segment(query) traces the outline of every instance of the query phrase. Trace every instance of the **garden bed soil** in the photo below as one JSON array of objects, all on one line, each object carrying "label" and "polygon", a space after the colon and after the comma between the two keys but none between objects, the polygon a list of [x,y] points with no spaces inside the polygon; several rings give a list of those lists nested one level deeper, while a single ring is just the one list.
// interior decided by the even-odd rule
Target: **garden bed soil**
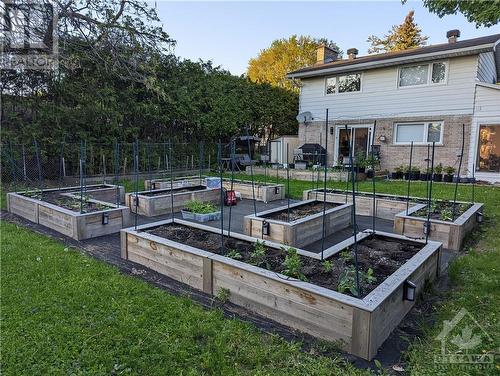
[{"label": "garden bed soil", "polygon": [[[472,207],[472,204],[468,203],[456,203],[455,205],[450,201],[437,201],[432,203],[431,202],[430,219],[432,219],[452,222],[452,221],[460,216]],[[428,212],[427,206],[424,208],[420,209],[410,215],[417,217],[427,218]],[[453,219],[453,209],[455,206],[455,215]]]},{"label": "garden bed soil", "polygon": [[[82,207],[80,207],[80,189],[66,189],[68,190],[61,189],[62,190],[50,191],[46,191],[41,194],[39,193],[35,195],[31,193],[21,193],[21,195],[59,206],[60,207],[79,213],[90,213],[114,208],[117,206],[107,205],[101,202],[94,202],[84,198],[82,203]],[[109,188],[105,186],[99,186],[101,187],[96,189]]]},{"label": "garden bed soil", "polygon": [[[233,255],[232,258],[279,273],[284,274],[285,270],[284,262],[286,255],[285,248],[279,249],[267,247],[265,255],[257,262],[252,262],[252,254],[255,248],[254,243],[234,238],[224,237],[224,252],[221,248],[221,235],[215,233],[179,224],[171,223],[145,231],[151,234],[223,256]],[[359,270],[366,273],[370,267],[376,280],[370,283],[362,279],[360,286],[362,293],[361,297],[366,296],[407,261],[423,248],[423,244],[404,242],[378,235],[371,237],[365,238],[358,243],[358,260]],[[354,267],[354,252],[349,248],[346,252],[337,254],[328,259],[332,264],[331,270],[326,271],[321,261],[304,256],[299,256],[302,262],[301,272],[305,280],[316,285],[332,290],[337,291],[339,282],[345,270]],[[353,296],[351,292],[347,290],[342,293]],[[240,256],[233,257],[236,251]]]},{"label": "garden bed soil", "polygon": [[[406,202],[407,199],[406,196],[387,195],[376,193],[375,197],[388,200],[398,201],[402,201]],[[410,205],[420,203],[427,203],[427,199],[418,198],[410,196],[409,199]],[[372,198],[374,194],[367,192],[361,192],[355,191],[356,196]],[[318,199],[322,199],[323,189],[315,189],[309,194],[316,196],[315,193],[318,195]],[[345,197],[346,191],[335,189],[327,189],[327,193],[343,194]],[[347,194],[348,198],[352,198],[352,191],[347,191],[348,195]]]},{"label": "garden bed soil", "polygon": [[295,221],[306,217],[312,215],[322,212],[324,205],[326,208],[326,210],[334,208],[341,205],[339,204],[326,202],[325,205],[320,201],[314,201],[316,202],[307,203],[300,206],[291,207],[288,215],[288,209],[283,210],[278,212],[271,213],[261,216],[264,218],[276,220],[278,221],[289,222]]}]

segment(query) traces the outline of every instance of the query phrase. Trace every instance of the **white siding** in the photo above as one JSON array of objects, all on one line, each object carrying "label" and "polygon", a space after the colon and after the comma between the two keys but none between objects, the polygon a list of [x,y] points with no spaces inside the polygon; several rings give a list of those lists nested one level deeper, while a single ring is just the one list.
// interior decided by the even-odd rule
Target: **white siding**
[{"label": "white siding", "polygon": [[474,112],[474,117],[498,117],[498,121],[500,122],[500,85],[497,84],[498,88],[493,88],[477,85]]},{"label": "white siding", "polygon": [[497,74],[495,62],[495,57],[493,52],[488,52],[486,53],[481,53],[479,56],[477,77],[479,81],[489,83],[497,83]]},{"label": "white siding", "polygon": [[391,117],[404,116],[459,114],[469,114],[473,113],[474,87],[476,82],[478,56],[459,57],[448,60],[449,66],[448,79],[446,84],[417,87],[397,88],[398,67],[393,67],[369,70],[362,73],[362,92],[352,93],[344,93],[336,95],[325,95],[325,77],[306,79],[302,80],[303,85],[300,97],[300,112],[311,111],[315,120],[324,119],[326,107],[330,109],[330,119]]}]

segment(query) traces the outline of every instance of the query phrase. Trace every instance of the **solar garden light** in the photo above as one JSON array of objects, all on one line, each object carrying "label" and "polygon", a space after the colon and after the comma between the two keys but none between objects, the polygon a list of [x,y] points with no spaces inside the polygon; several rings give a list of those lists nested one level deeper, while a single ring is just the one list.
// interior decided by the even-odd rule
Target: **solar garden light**
[{"label": "solar garden light", "polygon": [[430,232],[430,221],[426,221],[425,223],[424,221],[423,227],[423,231],[424,235],[428,235]]},{"label": "solar garden light", "polygon": [[403,300],[409,301],[413,301],[415,300],[416,290],[416,284],[409,280],[404,281],[403,290]]},{"label": "solar garden light", "polygon": [[263,221],[262,224],[262,234],[268,236],[269,236],[270,232],[270,226],[269,222],[265,221]]},{"label": "solar garden light", "polygon": [[477,212],[476,215],[476,219],[477,223],[483,223],[483,221],[484,217],[482,212]]},{"label": "solar garden light", "polygon": [[102,223],[103,225],[107,225],[109,222],[109,213],[107,212],[103,212],[102,215]]}]

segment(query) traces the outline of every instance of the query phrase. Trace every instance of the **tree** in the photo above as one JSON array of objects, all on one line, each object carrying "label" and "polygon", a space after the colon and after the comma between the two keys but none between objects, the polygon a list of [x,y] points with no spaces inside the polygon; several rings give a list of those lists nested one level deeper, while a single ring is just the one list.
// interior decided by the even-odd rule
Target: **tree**
[{"label": "tree", "polygon": [[366,40],[371,43],[371,47],[368,50],[369,53],[375,53],[395,51],[399,51],[418,47],[425,46],[428,36],[422,36],[421,34],[422,30],[418,26],[414,20],[414,11],[411,9],[405,18],[403,23],[399,25],[394,25],[390,31],[382,38],[372,35]]},{"label": "tree", "polygon": [[[423,0],[424,6],[428,8],[430,12],[437,14],[441,18],[446,15],[453,14],[459,12],[463,14],[469,22],[475,23],[477,27],[483,26],[490,27],[500,22],[500,0],[470,0],[466,1],[460,0]],[[407,0],[403,0],[404,4]]]},{"label": "tree", "polygon": [[297,82],[287,79],[286,74],[291,71],[316,63],[316,57],[315,53],[318,46],[324,44],[330,47],[338,49],[337,45],[331,41],[324,39],[318,39],[307,36],[301,36],[293,35],[287,39],[281,39],[273,41],[270,47],[260,51],[259,55],[255,58],[250,59],[247,71],[247,75],[250,80],[257,83],[268,83],[273,86],[287,89],[293,91],[298,92],[298,87]]}]

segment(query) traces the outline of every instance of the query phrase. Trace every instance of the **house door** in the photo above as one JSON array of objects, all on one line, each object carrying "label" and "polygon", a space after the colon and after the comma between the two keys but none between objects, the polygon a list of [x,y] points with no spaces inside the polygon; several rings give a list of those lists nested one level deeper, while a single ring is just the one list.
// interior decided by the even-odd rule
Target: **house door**
[{"label": "house door", "polygon": [[366,157],[368,152],[372,135],[372,127],[364,125],[362,126],[354,126],[348,127],[346,132],[345,127],[337,127],[336,148],[336,157],[335,164],[344,163],[348,163],[349,157],[349,148],[352,147],[353,157],[360,156]]},{"label": "house door", "polygon": [[479,132],[477,152],[477,158],[476,171],[490,173],[500,173],[500,124],[486,125],[481,124],[479,127]]}]

